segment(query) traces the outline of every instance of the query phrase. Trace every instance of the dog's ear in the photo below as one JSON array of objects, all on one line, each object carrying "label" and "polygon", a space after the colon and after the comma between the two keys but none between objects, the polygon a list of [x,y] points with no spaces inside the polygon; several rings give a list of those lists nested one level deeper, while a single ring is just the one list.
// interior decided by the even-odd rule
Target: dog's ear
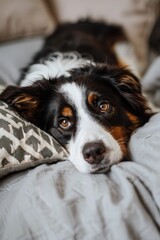
[{"label": "dog's ear", "polygon": [[38,123],[39,119],[38,119],[42,110],[42,103],[47,93],[47,89],[46,87],[44,88],[42,84],[34,84],[33,86],[23,87],[10,86],[5,89],[0,96],[0,100],[1,100],[5,102],[18,112],[20,116],[34,124],[39,125]]},{"label": "dog's ear", "polygon": [[131,110],[132,108],[133,113],[137,115],[142,115],[150,112],[147,101],[142,92],[141,85],[139,80],[131,71],[124,67],[122,67],[118,69],[120,70],[113,71],[112,77],[112,84],[115,86],[122,97],[130,107]]}]

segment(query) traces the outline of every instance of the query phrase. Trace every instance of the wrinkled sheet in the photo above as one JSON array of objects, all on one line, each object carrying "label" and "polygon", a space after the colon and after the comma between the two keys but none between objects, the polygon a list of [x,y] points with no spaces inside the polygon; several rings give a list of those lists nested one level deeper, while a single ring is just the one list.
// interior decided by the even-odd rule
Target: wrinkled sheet
[{"label": "wrinkled sheet", "polygon": [[0,240],[28,240],[32,239],[49,240],[62,240],[79,239],[94,240],[92,239],[109,240],[113,239],[134,240],[160,240],[160,136],[160,113],[154,116],[144,127],[139,129],[131,138],[130,146],[133,157],[133,162],[122,162],[112,167],[111,171],[105,174],[99,174],[95,175],[79,173],[69,161],[60,162],[56,164],[50,165],[44,164],[31,170],[26,171],[8,176],[0,182]]},{"label": "wrinkled sheet", "polygon": [[[160,113],[153,117],[144,127],[139,129],[131,138],[130,146],[133,160],[132,162],[123,162],[112,167],[111,171],[105,174],[93,175],[79,173],[69,161],[60,162],[50,165],[44,164],[33,169],[13,174],[6,177],[0,181],[0,240],[83,240],[154,240],[160,240]],[[4,44],[0,49],[0,82],[6,85],[15,84],[19,76],[19,70],[29,62],[32,55],[42,45],[43,39],[28,40],[11,44]]]}]

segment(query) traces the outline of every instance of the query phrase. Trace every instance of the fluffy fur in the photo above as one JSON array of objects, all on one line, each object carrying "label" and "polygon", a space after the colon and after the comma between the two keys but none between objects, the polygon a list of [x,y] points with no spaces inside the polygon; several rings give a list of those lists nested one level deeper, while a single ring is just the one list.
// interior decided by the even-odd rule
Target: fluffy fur
[{"label": "fluffy fur", "polygon": [[33,61],[23,72],[21,79],[21,87],[9,87],[1,94],[0,99],[8,103],[24,118],[47,132],[57,139],[60,143],[66,147],[70,154],[69,158],[79,171],[89,173],[105,172],[113,165],[122,160],[129,159],[128,142],[133,131],[147,122],[150,116],[146,101],[142,94],[139,80],[125,67],[121,67],[121,59],[115,54],[116,44],[126,40],[124,33],[120,27],[107,25],[100,23],[93,23],[89,21],[72,24],[68,24],[60,26],[53,35],[48,38],[41,52],[36,55]]}]

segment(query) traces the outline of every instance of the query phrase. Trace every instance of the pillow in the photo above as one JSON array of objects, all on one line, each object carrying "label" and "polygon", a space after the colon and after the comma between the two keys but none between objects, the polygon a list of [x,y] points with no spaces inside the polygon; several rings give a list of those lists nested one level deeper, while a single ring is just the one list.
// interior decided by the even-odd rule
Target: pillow
[{"label": "pillow", "polygon": [[55,22],[49,11],[49,9],[47,5],[45,0],[1,0],[0,3],[0,41],[3,41],[17,38],[18,37],[23,37],[37,35],[48,34],[52,32],[55,26]]},{"label": "pillow", "polygon": [[43,163],[51,163],[56,162],[59,160],[65,160],[68,156],[67,152],[56,140],[46,133],[30,123],[24,120],[16,113],[4,102],[0,101],[0,178],[12,172],[23,170],[32,167],[36,166]]}]

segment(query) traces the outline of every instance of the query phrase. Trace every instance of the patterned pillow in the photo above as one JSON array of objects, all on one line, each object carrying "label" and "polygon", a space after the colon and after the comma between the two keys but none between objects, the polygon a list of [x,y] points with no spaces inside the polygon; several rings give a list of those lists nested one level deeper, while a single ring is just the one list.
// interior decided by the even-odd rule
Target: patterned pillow
[{"label": "patterned pillow", "polygon": [[23,170],[32,167],[36,166],[43,163],[51,163],[66,159],[68,155],[65,149],[53,138],[49,135],[30,123],[24,120],[16,113],[6,104],[0,101],[0,178],[12,172]]}]

